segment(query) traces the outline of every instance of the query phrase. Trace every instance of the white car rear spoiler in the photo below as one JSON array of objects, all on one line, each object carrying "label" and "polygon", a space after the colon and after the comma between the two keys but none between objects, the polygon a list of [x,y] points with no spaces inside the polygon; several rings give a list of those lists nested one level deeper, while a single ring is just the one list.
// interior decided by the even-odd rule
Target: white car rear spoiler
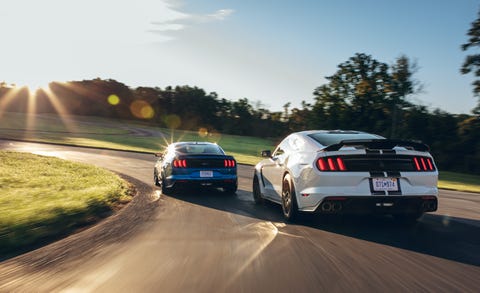
[{"label": "white car rear spoiler", "polygon": [[370,149],[392,149],[396,147],[401,147],[418,151],[427,152],[430,150],[429,146],[423,143],[419,142],[403,140],[391,139],[361,139],[357,140],[344,140],[339,143],[330,145],[324,148],[323,151],[337,151],[345,146],[356,146],[365,148]]}]

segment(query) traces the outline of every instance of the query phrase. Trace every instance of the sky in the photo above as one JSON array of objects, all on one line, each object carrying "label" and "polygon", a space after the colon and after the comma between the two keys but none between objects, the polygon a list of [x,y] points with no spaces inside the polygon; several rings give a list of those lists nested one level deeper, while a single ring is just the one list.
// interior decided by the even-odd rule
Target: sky
[{"label": "sky", "polygon": [[0,80],[9,84],[26,85],[34,88],[44,86],[53,81],[73,81],[99,78],[116,80],[134,88],[139,86],[160,87],[183,85],[196,86],[228,100],[246,98],[253,104],[275,111],[281,110],[288,101],[292,107],[301,107],[301,102],[314,103],[313,91],[319,86],[327,83],[326,77],[335,74],[338,65],[345,62],[357,53],[366,53],[381,62],[392,64],[403,54],[418,64],[418,70],[414,77],[423,84],[423,92],[408,98],[412,102],[456,114],[470,113],[478,101],[472,94],[473,75],[460,75],[459,70],[467,54],[478,54],[475,50],[464,52],[459,47],[468,40],[466,33],[478,15],[480,2],[471,0],[335,0],[134,0],[0,0],[0,22],[2,40],[0,44]]}]

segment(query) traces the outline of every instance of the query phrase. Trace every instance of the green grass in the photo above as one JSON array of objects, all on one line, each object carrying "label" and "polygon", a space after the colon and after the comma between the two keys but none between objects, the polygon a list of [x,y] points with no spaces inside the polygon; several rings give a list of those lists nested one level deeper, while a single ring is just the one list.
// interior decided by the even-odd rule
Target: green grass
[{"label": "green grass", "polygon": [[439,176],[439,180],[438,187],[443,189],[447,189],[465,191],[471,192],[480,193],[480,176],[467,174],[457,173],[444,171],[440,171]]},{"label": "green grass", "polygon": [[101,215],[107,213],[120,204],[130,201],[129,188],[126,182],[112,172],[93,166],[63,160],[55,158],[23,153],[0,151],[0,250],[1,254],[36,243],[40,240],[53,237],[67,233],[78,227],[96,220]]},{"label": "green grass", "polygon": [[[72,116],[62,119],[58,116],[49,114],[32,115],[5,112],[0,114],[0,138],[65,144],[73,145],[136,151],[153,153],[161,151],[169,143],[177,141],[206,141],[215,142],[222,146],[227,153],[233,155],[240,164],[255,164],[261,159],[260,152],[265,149],[273,149],[275,142],[269,139],[220,134],[216,132],[211,133],[166,129],[131,121],[117,121],[95,117]],[[151,136],[143,136],[135,135],[134,131],[139,129],[148,132]],[[29,126],[29,119],[35,122],[35,127]]]},{"label": "green grass", "polygon": [[63,119],[53,114],[43,114],[29,115],[22,113],[7,112],[3,113],[0,113],[0,131],[9,131],[18,135],[28,135],[29,132],[46,132],[69,133],[106,135],[121,134],[128,134],[127,130],[120,128],[112,128],[108,126],[112,123],[111,122],[101,118],[91,122],[78,123],[75,116],[63,118]]}]

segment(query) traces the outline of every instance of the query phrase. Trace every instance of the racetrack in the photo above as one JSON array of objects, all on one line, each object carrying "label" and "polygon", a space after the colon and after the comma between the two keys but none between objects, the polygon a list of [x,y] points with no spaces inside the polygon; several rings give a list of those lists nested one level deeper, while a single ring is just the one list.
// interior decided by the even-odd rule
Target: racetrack
[{"label": "racetrack", "polygon": [[361,291],[376,292],[395,291],[478,292],[480,285],[480,195],[441,190],[440,194],[439,211],[426,215],[412,228],[397,224],[388,217],[368,218],[346,218],[341,221],[315,217],[306,219],[296,224],[284,224],[280,207],[273,204],[258,206],[254,204],[251,193],[251,179],[254,169],[250,166],[239,166],[239,190],[234,197],[214,192],[196,192],[166,197],[152,186],[153,165],[155,160],[153,155],[0,140],[0,148],[55,156],[76,161],[92,163],[124,175],[137,186],[139,193],[131,204],[117,214],[86,230],[31,252],[0,263],[0,292],[7,292],[204,292],[344,292]]}]

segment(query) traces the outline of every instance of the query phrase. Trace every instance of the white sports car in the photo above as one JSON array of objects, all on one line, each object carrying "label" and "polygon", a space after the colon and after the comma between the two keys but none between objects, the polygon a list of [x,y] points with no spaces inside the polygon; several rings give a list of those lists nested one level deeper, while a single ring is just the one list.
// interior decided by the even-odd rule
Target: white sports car
[{"label": "white sports car", "polygon": [[316,212],[326,214],[389,214],[405,221],[414,222],[425,212],[437,211],[438,182],[438,172],[427,145],[411,141],[393,140],[365,132],[336,130],[332,131],[320,130],[312,130],[293,133],[283,139],[274,151],[262,151],[263,160],[256,165],[253,180],[253,196],[256,204],[267,200],[281,204],[285,218],[292,221],[300,212]]}]

